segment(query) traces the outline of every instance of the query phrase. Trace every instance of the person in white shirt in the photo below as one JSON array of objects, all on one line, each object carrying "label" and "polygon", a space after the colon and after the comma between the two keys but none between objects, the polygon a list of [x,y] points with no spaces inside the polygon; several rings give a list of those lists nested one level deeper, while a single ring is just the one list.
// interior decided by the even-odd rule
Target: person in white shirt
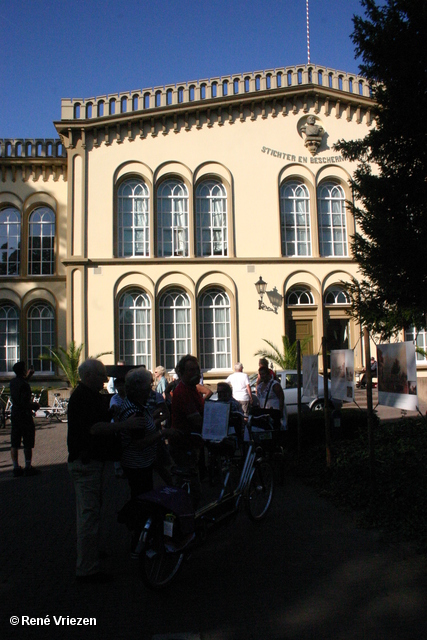
[{"label": "person in white shirt", "polygon": [[248,375],[243,372],[243,366],[240,362],[235,364],[235,372],[226,378],[226,382],[231,385],[233,398],[238,401],[241,406],[245,416],[249,415],[248,414],[249,407],[252,403],[252,395]]}]

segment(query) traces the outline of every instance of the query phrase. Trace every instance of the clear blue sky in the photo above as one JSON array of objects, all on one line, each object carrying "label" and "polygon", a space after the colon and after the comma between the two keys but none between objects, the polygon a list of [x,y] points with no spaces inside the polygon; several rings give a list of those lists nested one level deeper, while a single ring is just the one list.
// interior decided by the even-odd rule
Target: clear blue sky
[{"label": "clear blue sky", "polygon": [[[52,121],[60,119],[60,98],[83,98],[238,73],[306,63],[307,55],[305,0],[159,0],[152,2],[144,0],[0,0],[1,97],[0,104],[0,138],[58,137]],[[310,62],[349,72],[356,73],[358,68],[350,35],[353,31],[352,16],[363,12],[359,0],[310,0]]]}]

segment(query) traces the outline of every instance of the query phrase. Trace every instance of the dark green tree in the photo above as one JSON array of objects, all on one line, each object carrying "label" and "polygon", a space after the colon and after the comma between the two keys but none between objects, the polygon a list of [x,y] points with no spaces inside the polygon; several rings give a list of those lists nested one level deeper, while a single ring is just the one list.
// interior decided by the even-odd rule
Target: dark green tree
[{"label": "dark green tree", "polygon": [[361,278],[350,285],[349,290],[353,302],[351,314],[374,332],[386,339],[399,330],[413,325],[419,328],[426,326],[427,300],[427,162],[426,126],[427,118],[427,3],[422,0],[387,0],[378,4],[373,0],[360,0],[366,15],[353,17],[354,30],[352,36],[356,54],[361,60],[360,71],[369,81],[376,104],[373,110],[375,124],[364,139],[349,141],[340,140],[335,146],[345,158],[358,162],[352,182],[354,202],[349,204],[356,221],[356,232],[352,240],[353,253],[360,267]]}]

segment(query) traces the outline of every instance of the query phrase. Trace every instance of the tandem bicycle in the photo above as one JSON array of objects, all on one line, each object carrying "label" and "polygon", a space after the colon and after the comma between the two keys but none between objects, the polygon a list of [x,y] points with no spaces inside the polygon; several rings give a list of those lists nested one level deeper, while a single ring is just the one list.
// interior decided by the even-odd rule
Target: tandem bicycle
[{"label": "tandem bicycle", "polygon": [[[140,576],[147,587],[154,589],[160,589],[170,584],[176,576],[184,561],[195,545],[205,540],[210,530],[236,515],[244,504],[249,519],[260,522],[267,514],[272,503],[274,488],[274,471],[262,446],[256,444],[252,438],[249,424],[247,442],[238,434],[227,434],[220,440],[202,438],[208,453],[208,465],[213,464],[221,477],[214,486],[202,486],[202,495],[207,491],[208,501],[198,508],[193,507],[191,489],[195,472],[188,468],[172,468],[171,472],[177,479],[177,486],[163,486],[138,497],[137,503],[127,503],[119,516],[119,521],[141,532],[133,555],[137,557]],[[193,435],[200,438],[200,434]]]}]

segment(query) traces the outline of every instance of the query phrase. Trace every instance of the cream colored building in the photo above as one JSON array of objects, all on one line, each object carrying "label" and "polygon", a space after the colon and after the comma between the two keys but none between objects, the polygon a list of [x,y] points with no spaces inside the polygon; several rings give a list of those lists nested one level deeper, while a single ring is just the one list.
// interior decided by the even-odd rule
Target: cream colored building
[{"label": "cream colored building", "polygon": [[[61,121],[54,122],[61,140],[2,140],[1,145],[0,211],[2,258],[0,282],[0,376],[7,378],[15,361],[21,358],[33,363],[40,378],[55,379],[50,363],[37,360],[40,350],[74,341],[85,344],[85,356],[111,350],[104,362],[144,363],[150,370],[160,363],[171,370],[180,356],[188,352],[198,355],[207,382],[227,377],[236,361],[242,361],[247,372],[257,369],[255,351],[265,346],[263,338],[279,344],[284,333],[292,339],[313,336],[307,350],[319,353],[322,335],[328,336],[328,348],[355,348],[356,367],[363,365],[359,327],[347,316],[348,300],[344,284],[359,272],[350,252],[350,239],[356,227],[345,201],[353,199],[348,180],[356,167],[332,149],[336,140],[363,138],[372,125],[370,89],[363,78],[313,65],[235,75],[87,99],[62,99]],[[255,284],[261,276],[268,285],[261,310]]]}]

